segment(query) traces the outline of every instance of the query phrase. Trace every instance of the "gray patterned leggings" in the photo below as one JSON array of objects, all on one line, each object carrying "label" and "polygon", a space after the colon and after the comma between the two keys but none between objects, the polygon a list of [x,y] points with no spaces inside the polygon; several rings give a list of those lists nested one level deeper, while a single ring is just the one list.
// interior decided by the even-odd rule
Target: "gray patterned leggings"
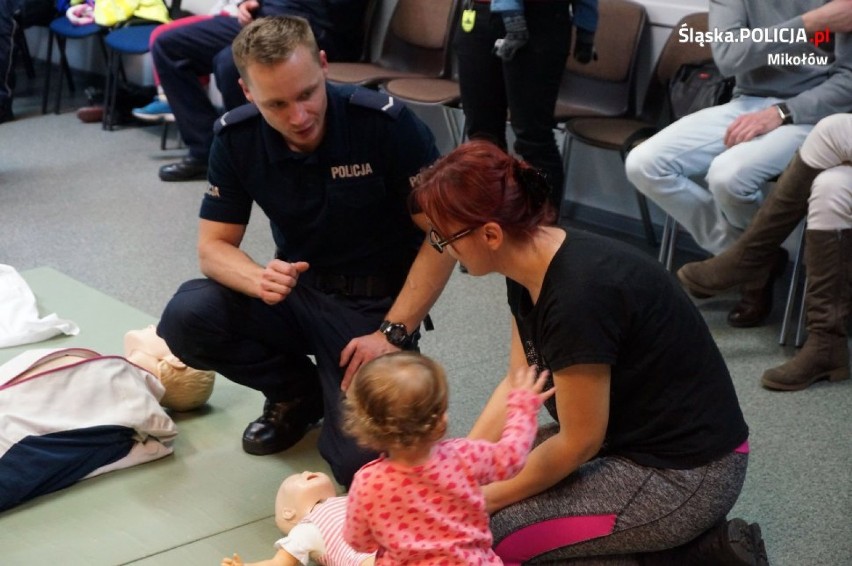
[{"label": "gray patterned leggings", "polygon": [[643,467],[623,457],[601,457],[588,462],[551,489],[498,511],[490,518],[495,548],[505,564],[638,564],[634,554],[671,548],[688,542],[724,518],[736,502],[744,482],[749,454],[742,452],[733,452],[705,466],[682,470]]}]

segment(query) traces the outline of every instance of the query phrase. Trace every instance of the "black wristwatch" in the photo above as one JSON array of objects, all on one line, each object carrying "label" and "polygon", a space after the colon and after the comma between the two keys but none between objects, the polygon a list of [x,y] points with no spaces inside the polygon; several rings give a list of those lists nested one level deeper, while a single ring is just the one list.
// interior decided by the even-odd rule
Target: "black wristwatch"
[{"label": "black wristwatch", "polygon": [[792,114],[789,109],[786,103],[779,103],[774,106],[782,120],[782,125],[793,124],[793,119]]},{"label": "black wristwatch", "polygon": [[400,323],[393,323],[387,320],[383,320],[378,330],[384,334],[389,343],[402,349],[410,343],[411,339],[404,324]]}]

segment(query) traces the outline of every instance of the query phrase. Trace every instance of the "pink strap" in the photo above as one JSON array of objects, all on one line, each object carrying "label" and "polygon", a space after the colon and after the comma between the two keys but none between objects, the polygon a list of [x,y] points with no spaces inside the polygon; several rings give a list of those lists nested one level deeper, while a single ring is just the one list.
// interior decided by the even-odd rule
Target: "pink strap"
[{"label": "pink strap", "polygon": [[750,450],[749,449],[749,445],[748,440],[746,440],[733,451],[736,453],[743,453],[748,454]]},{"label": "pink strap", "polygon": [[559,518],[534,524],[514,532],[504,539],[495,547],[495,551],[507,566],[518,565],[536,556],[555,549],[611,534],[614,528],[616,517],[615,513],[606,515],[597,515]]}]

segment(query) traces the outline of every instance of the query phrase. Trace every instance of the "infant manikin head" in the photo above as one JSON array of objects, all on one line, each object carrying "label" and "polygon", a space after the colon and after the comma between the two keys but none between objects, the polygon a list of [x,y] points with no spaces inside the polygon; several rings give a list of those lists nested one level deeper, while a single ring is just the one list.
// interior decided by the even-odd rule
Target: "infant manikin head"
[{"label": "infant manikin head", "polygon": [[306,471],[291,475],[284,479],[277,493],[275,505],[275,518],[277,527],[285,534],[289,534],[290,530],[309,513],[317,503],[336,496],[336,490],[329,476],[323,473]]},{"label": "infant manikin head", "polygon": [[189,411],[202,405],[210,398],[213,389],[215,372],[199,370],[189,367],[171,353],[164,340],[156,334],[155,327],[152,325],[140,330],[132,330],[126,333],[124,339],[125,358],[146,370],[158,378],[165,388],[165,393],[160,402],[162,406],[177,411]]}]

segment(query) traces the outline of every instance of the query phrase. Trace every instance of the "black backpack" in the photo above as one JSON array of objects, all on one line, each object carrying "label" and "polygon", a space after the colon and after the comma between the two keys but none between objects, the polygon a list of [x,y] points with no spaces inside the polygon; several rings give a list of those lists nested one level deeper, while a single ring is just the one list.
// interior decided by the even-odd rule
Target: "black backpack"
[{"label": "black backpack", "polygon": [[671,122],[679,119],[686,115],[708,107],[713,106],[727,102],[731,99],[734,86],[734,78],[725,78],[712,59],[701,63],[693,64],[688,63],[681,66],[675,74],[669,85],[669,105],[671,112]]}]

